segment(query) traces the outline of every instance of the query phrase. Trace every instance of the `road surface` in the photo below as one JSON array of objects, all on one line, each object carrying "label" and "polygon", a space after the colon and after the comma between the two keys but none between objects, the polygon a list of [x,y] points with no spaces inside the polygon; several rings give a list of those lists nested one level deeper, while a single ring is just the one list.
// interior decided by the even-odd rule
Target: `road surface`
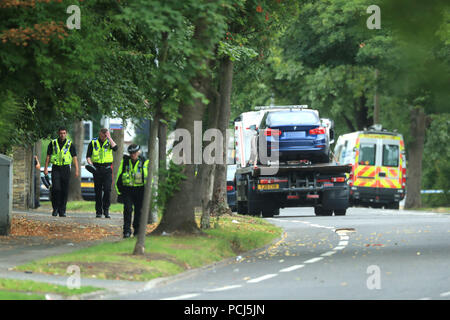
[{"label": "road surface", "polygon": [[155,286],[142,291],[110,298],[117,299],[188,300],[299,300],[317,299],[372,300],[385,299],[389,300],[450,299],[450,215],[434,213],[363,208],[350,208],[345,216],[315,217],[312,208],[289,208],[280,211],[280,215],[267,220],[282,227],[285,231],[280,241],[267,249],[257,251],[218,265],[192,272],[173,281]]}]

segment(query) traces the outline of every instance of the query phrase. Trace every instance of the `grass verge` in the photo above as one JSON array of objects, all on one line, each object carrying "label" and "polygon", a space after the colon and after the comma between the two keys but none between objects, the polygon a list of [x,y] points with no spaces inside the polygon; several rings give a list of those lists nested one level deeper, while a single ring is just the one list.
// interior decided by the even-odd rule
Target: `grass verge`
[{"label": "grass verge", "polygon": [[78,289],[70,289],[66,286],[57,285],[27,280],[5,279],[0,278],[0,300],[46,300],[45,294],[52,294],[64,297],[65,298],[72,296],[95,292],[101,290],[101,289],[89,286],[81,287]]},{"label": "grass verge", "polygon": [[205,236],[148,236],[146,240],[146,254],[142,256],[132,255],[136,240],[132,238],[112,243],[105,243],[76,251],[68,254],[50,257],[17,267],[18,270],[59,275],[66,275],[67,266],[76,265],[80,267],[82,278],[91,278],[121,280],[146,281],[156,278],[175,275],[189,269],[196,268],[238,255],[250,250],[262,247],[270,243],[281,235],[282,229],[273,225],[262,219],[254,217],[235,215],[233,216],[222,216],[212,229],[205,230]]},{"label": "grass verge", "polygon": [[[71,201],[67,202],[66,212],[91,212],[95,213],[96,212],[95,207],[95,201],[87,201],[81,200],[83,201]],[[111,204],[109,211],[112,213],[123,213],[123,204],[117,203],[113,204]],[[40,209],[48,210],[50,211],[52,210],[52,206],[50,201],[41,201],[40,204]]]},{"label": "grass verge", "polygon": [[446,214],[450,214],[450,207],[421,207],[423,208],[411,209],[407,209],[410,210],[415,210],[419,211],[432,212]]}]

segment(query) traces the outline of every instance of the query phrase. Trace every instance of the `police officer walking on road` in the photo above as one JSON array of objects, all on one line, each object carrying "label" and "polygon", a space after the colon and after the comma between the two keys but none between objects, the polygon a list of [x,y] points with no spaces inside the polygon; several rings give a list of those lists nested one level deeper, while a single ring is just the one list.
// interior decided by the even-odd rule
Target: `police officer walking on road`
[{"label": "police officer walking on road", "polygon": [[44,174],[48,176],[48,166],[50,162],[52,165],[52,170],[51,177],[52,181],[51,196],[52,205],[53,209],[52,216],[66,217],[66,208],[70,176],[72,160],[75,166],[75,176],[78,177],[79,173],[79,168],[77,158],[76,150],[71,140],[67,139],[67,129],[64,127],[60,127],[58,131],[59,138],[52,140],[47,149],[47,155],[45,163]]},{"label": "police officer walking on road", "polygon": [[131,236],[131,226],[133,207],[134,205],[133,235],[137,236],[139,229],[139,225],[144,193],[145,186],[148,174],[148,167],[149,161],[140,155],[140,146],[133,144],[128,147],[129,156],[124,155],[118,171],[115,185],[118,195],[122,196],[122,201],[124,205],[124,216],[123,235],[125,239]]},{"label": "police officer walking on road", "polygon": [[112,138],[108,129],[102,128],[99,133],[99,137],[92,140],[88,147],[86,155],[86,159],[89,164],[94,166],[95,170],[93,172],[96,207],[96,217],[101,218],[103,214],[106,218],[110,218],[109,212],[110,204],[110,198],[112,183],[112,173],[113,151],[117,151],[118,147]]}]

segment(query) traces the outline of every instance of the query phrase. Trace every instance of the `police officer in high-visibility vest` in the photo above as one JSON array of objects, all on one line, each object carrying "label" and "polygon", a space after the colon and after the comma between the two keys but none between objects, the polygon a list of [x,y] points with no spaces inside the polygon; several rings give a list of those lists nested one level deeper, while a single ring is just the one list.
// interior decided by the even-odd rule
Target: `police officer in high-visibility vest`
[{"label": "police officer in high-visibility vest", "polygon": [[124,155],[118,171],[115,185],[118,194],[122,199],[124,206],[124,214],[123,235],[125,239],[131,236],[131,226],[133,207],[134,205],[133,235],[137,236],[139,229],[139,225],[142,206],[146,181],[147,181],[149,161],[140,155],[140,146],[133,144],[128,147],[129,156]]},{"label": "police officer in high-visibility vest", "polygon": [[48,166],[51,162],[51,178],[52,182],[51,191],[51,198],[53,210],[52,215],[55,216],[66,217],[66,208],[70,176],[72,160],[75,166],[75,176],[79,177],[79,169],[75,147],[71,140],[67,139],[67,129],[64,127],[59,127],[58,134],[59,138],[51,141],[48,146],[44,170],[44,174],[48,176]]},{"label": "police officer in high-visibility vest", "polygon": [[109,132],[106,128],[102,128],[99,133],[99,137],[92,140],[88,146],[86,157],[87,162],[95,167],[95,171],[93,174],[96,206],[96,217],[101,218],[103,214],[106,218],[110,218],[109,212],[110,204],[110,198],[112,183],[112,173],[113,151],[117,151],[118,147],[112,138]]}]

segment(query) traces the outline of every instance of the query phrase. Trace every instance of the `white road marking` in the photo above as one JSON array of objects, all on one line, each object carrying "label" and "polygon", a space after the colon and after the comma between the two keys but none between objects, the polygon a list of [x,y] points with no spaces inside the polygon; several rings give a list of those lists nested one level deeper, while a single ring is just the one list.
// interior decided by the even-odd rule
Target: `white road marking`
[{"label": "white road marking", "polygon": [[439,295],[442,297],[450,296],[450,291],[442,293]]},{"label": "white road marking", "polygon": [[280,270],[279,272],[288,272],[296,270],[300,268],[304,267],[304,265],[293,265],[293,266],[285,268]]},{"label": "white road marking", "polygon": [[348,245],[348,241],[340,241],[338,245],[339,246],[347,246]]},{"label": "white road marking", "polygon": [[274,277],[278,275],[279,274],[268,274],[254,279],[248,280],[247,283],[257,283]]},{"label": "white road marking", "polygon": [[228,285],[230,286],[226,286],[217,288],[210,289],[206,289],[203,291],[210,292],[217,292],[229,290],[242,287],[242,285]]},{"label": "white road marking", "polygon": [[321,254],[321,256],[330,256],[336,253],[336,251],[331,251]]},{"label": "white road marking", "polygon": [[305,263],[314,263],[319,261],[323,259],[323,257],[315,257],[317,258],[313,258],[306,261],[303,262]]},{"label": "white road marking", "polygon": [[341,250],[345,248],[345,246],[338,246],[334,248],[332,249],[334,250]]},{"label": "white road marking", "polygon": [[197,293],[193,293],[195,294],[188,294],[172,297],[164,298],[160,300],[183,300],[196,297],[200,295]]},{"label": "white road marking", "polygon": [[349,236],[345,235],[341,235],[340,238],[340,240],[349,240]]}]

